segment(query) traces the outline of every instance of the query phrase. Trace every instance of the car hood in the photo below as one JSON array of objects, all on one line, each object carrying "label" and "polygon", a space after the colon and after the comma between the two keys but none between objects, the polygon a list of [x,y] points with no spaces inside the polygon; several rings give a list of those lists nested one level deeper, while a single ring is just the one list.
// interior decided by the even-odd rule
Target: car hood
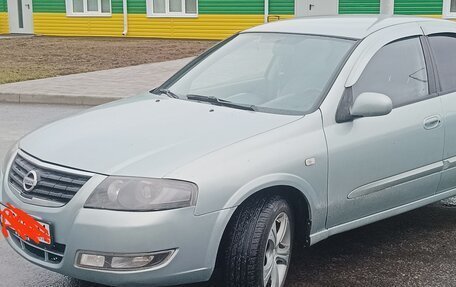
[{"label": "car hood", "polygon": [[255,112],[149,95],[143,95],[97,107],[63,120],[56,122],[30,133],[20,141],[20,149],[43,161],[63,166],[101,174],[146,177],[164,177],[168,173],[200,157],[242,140],[286,124],[297,119],[299,117]]}]

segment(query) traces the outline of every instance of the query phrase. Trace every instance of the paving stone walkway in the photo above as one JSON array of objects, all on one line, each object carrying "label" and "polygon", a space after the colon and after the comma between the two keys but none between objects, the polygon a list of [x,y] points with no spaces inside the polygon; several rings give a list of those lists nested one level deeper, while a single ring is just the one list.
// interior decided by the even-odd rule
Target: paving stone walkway
[{"label": "paving stone walkway", "polygon": [[42,79],[0,85],[0,102],[29,103],[56,104],[91,105],[97,105],[142,93],[154,88],[161,84],[191,60],[191,57],[182,59],[158,63],[154,63],[100,71]]}]

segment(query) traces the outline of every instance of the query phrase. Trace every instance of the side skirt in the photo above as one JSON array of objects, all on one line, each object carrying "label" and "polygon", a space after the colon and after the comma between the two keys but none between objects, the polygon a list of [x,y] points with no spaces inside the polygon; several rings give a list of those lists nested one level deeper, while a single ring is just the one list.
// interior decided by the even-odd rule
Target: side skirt
[{"label": "side skirt", "polygon": [[453,189],[442,193],[436,194],[430,197],[426,198],[410,203],[371,215],[349,222],[315,233],[310,236],[310,245],[315,244],[333,235],[341,233],[347,231],[372,223],[407,212],[439,201],[456,195],[456,189]]}]

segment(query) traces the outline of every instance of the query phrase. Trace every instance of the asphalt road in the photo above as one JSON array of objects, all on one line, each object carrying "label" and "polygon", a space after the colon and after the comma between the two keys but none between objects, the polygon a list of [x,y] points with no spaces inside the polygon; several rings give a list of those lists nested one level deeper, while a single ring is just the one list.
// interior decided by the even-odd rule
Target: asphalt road
[{"label": "asphalt road", "polygon": [[[303,286],[456,286],[456,277],[454,273],[456,266],[456,208],[439,203],[361,228],[335,236],[312,247],[293,258],[292,265],[286,287]],[[56,119],[81,111],[85,107],[21,105],[0,104],[0,158],[2,158],[8,147],[17,139],[31,130]],[[0,235],[0,286],[28,286],[32,287],[51,286],[79,287],[100,286],[70,278],[44,270],[29,263],[14,253]]]}]

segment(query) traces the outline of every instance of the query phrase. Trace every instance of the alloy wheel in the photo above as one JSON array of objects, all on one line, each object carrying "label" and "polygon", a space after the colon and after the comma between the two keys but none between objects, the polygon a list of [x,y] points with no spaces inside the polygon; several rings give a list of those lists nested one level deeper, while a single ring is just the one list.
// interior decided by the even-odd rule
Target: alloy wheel
[{"label": "alloy wheel", "polygon": [[268,238],[265,249],[264,265],[263,270],[264,287],[282,287],[284,284],[289,265],[291,250],[291,229],[289,219],[287,213],[281,212],[276,218],[269,232]]}]

